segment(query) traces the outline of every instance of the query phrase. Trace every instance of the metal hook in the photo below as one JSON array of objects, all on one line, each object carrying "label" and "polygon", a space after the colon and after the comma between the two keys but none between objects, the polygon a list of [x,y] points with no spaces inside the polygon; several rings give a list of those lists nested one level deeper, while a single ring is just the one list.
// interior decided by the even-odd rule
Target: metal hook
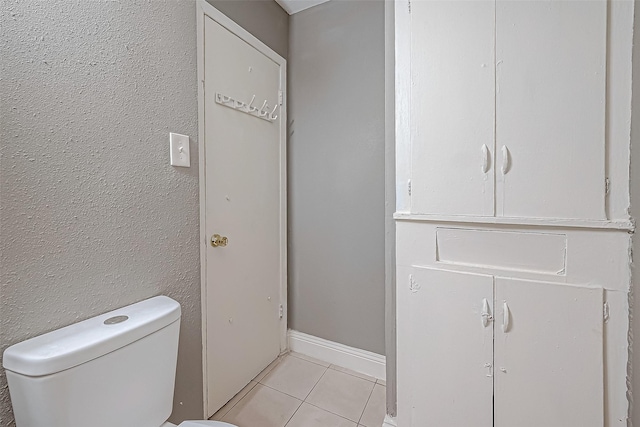
[{"label": "metal hook", "polygon": [[272,120],[276,120],[278,116],[276,114],[274,117],[274,114],[278,107],[278,105],[276,105],[272,111],[270,115],[270,119]]},{"label": "metal hook", "polygon": [[226,103],[230,103],[232,100],[233,102],[232,98],[228,97],[229,96],[222,95],[222,102]]}]

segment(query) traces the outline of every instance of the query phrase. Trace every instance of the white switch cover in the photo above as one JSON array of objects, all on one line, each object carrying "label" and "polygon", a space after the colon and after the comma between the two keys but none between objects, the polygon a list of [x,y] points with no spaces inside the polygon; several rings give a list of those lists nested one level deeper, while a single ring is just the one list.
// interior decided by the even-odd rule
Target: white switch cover
[{"label": "white switch cover", "polygon": [[170,133],[170,164],[174,166],[185,167],[190,167],[189,137],[190,136],[174,133]]}]

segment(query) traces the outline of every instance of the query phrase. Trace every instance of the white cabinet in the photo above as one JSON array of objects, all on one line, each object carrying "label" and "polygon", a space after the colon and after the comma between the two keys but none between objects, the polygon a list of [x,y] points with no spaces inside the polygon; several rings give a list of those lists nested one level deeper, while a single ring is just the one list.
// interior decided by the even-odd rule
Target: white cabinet
[{"label": "white cabinet", "polygon": [[529,218],[605,219],[606,175],[605,137],[607,74],[607,4],[605,0],[583,1],[428,1],[411,1],[410,26],[411,116],[411,213],[465,216],[495,216]]},{"label": "white cabinet", "polygon": [[498,1],[496,7],[496,95],[497,199],[498,215],[513,217],[605,219],[605,129],[607,45],[607,0],[587,1]]},{"label": "white cabinet", "polygon": [[492,304],[493,278],[489,276],[456,273],[426,269],[415,269],[411,279],[414,286],[410,308],[400,315],[407,316],[406,322],[411,331],[410,348],[403,350],[412,355],[412,365],[399,364],[399,383],[410,384],[411,389],[413,426],[461,427],[493,427],[493,383],[490,374],[493,361],[493,332],[490,322],[485,326],[480,322],[484,303]]},{"label": "white cabinet", "polygon": [[412,3],[411,56],[412,105],[411,154],[413,160],[411,171],[412,181],[411,212],[465,215],[494,215],[494,175],[493,171],[495,90],[494,51],[494,22],[495,6],[493,2],[417,1]]},{"label": "white cabinet", "polygon": [[413,267],[410,276],[411,297],[407,312],[398,312],[400,329],[404,326],[410,329],[412,365],[400,364],[398,368],[398,384],[411,387],[411,425],[446,427],[541,427],[602,427],[604,422],[603,367],[603,289],[514,279],[420,267]]},{"label": "white cabinet", "polygon": [[495,331],[495,427],[570,427],[602,427],[604,423],[603,306],[603,289],[591,288],[495,277],[495,309],[496,314]]},{"label": "white cabinet", "polygon": [[[398,427],[625,427],[630,411],[628,375],[630,323],[630,236],[635,226],[629,215],[629,182],[633,32],[634,1],[580,0],[509,1],[395,0],[396,204]],[[487,325],[487,312],[495,318]]]}]

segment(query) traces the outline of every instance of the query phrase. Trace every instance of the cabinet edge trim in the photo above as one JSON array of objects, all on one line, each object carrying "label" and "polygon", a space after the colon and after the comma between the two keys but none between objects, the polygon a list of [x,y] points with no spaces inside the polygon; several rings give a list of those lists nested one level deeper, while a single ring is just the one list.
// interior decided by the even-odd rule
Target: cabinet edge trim
[{"label": "cabinet edge trim", "polygon": [[565,219],[531,218],[495,217],[469,216],[458,216],[415,214],[396,212],[393,216],[395,220],[402,221],[435,222],[442,223],[459,223],[482,224],[511,225],[534,226],[559,227],[619,230],[633,232],[635,229],[635,222],[633,219],[623,220],[599,220]]}]

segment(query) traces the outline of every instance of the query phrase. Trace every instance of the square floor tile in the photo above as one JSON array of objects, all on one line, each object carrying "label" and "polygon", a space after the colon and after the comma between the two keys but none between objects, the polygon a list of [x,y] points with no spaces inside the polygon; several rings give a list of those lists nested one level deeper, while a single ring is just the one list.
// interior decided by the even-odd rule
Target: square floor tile
[{"label": "square floor tile", "polygon": [[327,369],[320,365],[288,355],[277,365],[273,369],[260,383],[297,398],[301,400],[305,399]]},{"label": "square floor tile", "polygon": [[330,368],[335,370],[349,374],[375,383],[377,379],[373,377],[353,370],[335,365],[331,365]]},{"label": "square floor tile", "polygon": [[318,359],[300,353],[294,352],[290,352],[289,355],[295,357],[312,362],[313,363],[318,364],[325,367],[329,367],[330,363],[322,361]]},{"label": "square floor tile", "polygon": [[210,419],[211,420],[221,421],[224,416],[242,399],[245,395],[257,385],[256,381],[252,381],[239,392],[226,404],[215,413]]},{"label": "square floor tile", "polygon": [[311,404],[355,422],[358,422],[363,413],[364,409],[374,387],[375,383],[332,369],[328,369],[306,400]]},{"label": "square floor tile", "polygon": [[291,418],[301,404],[301,401],[290,396],[262,385],[258,384],[244,397],[223,417],[222,421],[236,425],[238,427],[284,427]]},{"label": "square floor tile", "polygon": [[380,427],[383,423],[386,412],[386,387],[379,384],[376,384],[370,397],[363,414],[359,422],[362,425],[366,427]]},{"label": "square floor tile", "polygon": [[286,427],[357,427],[355,423],[346,419],[304,402],[289,422]]}]

